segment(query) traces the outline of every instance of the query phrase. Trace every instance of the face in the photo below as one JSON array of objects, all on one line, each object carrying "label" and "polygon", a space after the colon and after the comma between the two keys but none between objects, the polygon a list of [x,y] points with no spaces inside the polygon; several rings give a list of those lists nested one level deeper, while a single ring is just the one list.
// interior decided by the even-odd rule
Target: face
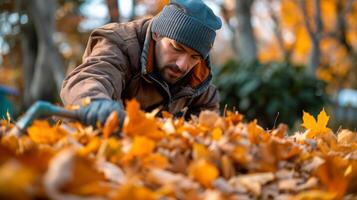
[{"label": "face", "polygon": [[190,72],[190,70],[198,64],[202,58],[200,54],[190,48],[171,39],[170,38],[158,36],[156,33],[153,33],[153,38],[156,42],[155,47],[155,51],[156,67],[160,74],[167,83],[172,84],[176,83],[179,80],[183,78],[186,74]]}]

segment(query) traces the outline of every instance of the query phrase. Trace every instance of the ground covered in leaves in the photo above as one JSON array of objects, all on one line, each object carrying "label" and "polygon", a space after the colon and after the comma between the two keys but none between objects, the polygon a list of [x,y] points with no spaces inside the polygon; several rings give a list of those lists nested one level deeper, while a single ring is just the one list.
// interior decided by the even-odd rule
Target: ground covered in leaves
[{"label": "ground covered in leaves", "polygon": [[275,130],[263,130],[256,122],[244,123],[242,114],[227,112],[222,116],[206,111],[189,121],[174,118],[166,112],[162,118],[155,118],[155,113],[145,113],[140,110],[137,101],[129,101],[127,105],[127,117],[120,138],[117,132],[118,116],[113,112],[103,127],[96,128],[86,127],[77,122],[57,121],[49,126],[48,120],[35,121],[33,125],[27,129],[27,133],[20,137],[10,136],[6,134],[14,125],[7,121],[2,121],[0,127],[1,138],[0,151],[0,195],[1,199],[102,199],[148,200],[155,199],[185,199],[189,200],[198,199],[215,200],[228,199],[233,200],[250,199],[357,199],[357,133],[347,130],[340,130],[334,134],[327,126],[328,116],[323,110],[316,118],[304,112],[303,122],[304,132],[298,132],[291,136],[286,135],[287,127],[281,124]]}]

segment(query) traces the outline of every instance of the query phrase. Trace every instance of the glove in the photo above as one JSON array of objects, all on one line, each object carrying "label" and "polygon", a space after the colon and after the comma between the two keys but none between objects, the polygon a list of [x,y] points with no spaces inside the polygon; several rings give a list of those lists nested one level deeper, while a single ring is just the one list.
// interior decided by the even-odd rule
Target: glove
[{"label": "glove", "polygon": [[120,129],[121,129],[126,115],[122,105],[115,101],[107,99],[100,99],[92,102],[87,106],[79,109],[78,112],[79,119],[86,124],[96,126],[96,122],[99,121],[103,126],[107,118],[111,113],[111,112],[116,111],[118,112]]}]

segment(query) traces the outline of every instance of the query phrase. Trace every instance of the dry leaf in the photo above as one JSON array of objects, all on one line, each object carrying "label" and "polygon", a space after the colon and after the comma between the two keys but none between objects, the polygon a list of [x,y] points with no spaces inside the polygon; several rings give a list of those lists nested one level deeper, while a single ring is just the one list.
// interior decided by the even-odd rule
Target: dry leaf
[{"label": "dry leaf", "polygon": [[324,163],[317,168],[315,172],[317,176],[320,180],[327,188],[328,191],[332,193],[336,194],[336,196],[340,198],[344,195],[348,185],[348,180],[344,175],[345,170],[348,168],[347,163],[347,161],[341,158],[337,157],[333,157],[327,156]]},{"label": "dry leaf", "polygon": [[159,126],[156,123],[155,119],[147,117],[144,112],[141,111],[139,103],[135,100],[130,100],[132,101],[127,102],[126,113],[126,118],[124,124],[123,131],[126,135],[130,137],[139,136],[145,136],[152,139],[159,139],[164,137],[165,136],[163,132],[159,130]]},{"label": "dry leaf", "polygon": [[188,174],[201,184],[206,187],[210,187],[212,186],[212,182],[218,177],[219,173],[219,172],[215,166],[207,161],[203,159],[199,159],[201,160],[194,161],[189,167],[188,170]]},{"label": "dry leaf", "polygon": [[357,136],[356,136],[357,134],[349,130],[345,129],[344,129],[340,131],[337,137],[338,144],[343,145],[351,145],[357,141]]},{"label": "dry leaf", "polygon": [[252,192],[255,196],[259,196],[261,195],[262,187],[265,184],[273,180],[274,180],[275,177],[273,173],[269,172],[270,173],[258,173],[246,175],[241,175],[236,177],[230,181],[232,185],[236,184],[235,182],[239,183],[237,184],[243,186],[249,191]]},{"label": "dry leaf", "polygon": [[67,135],[67,133],[57,126],[50,126],[47,121],[41,121],[37,120],[32,123],[34,124],[27,129],[28,133],[30,137],[34,142],[42,144],[53,144],[62,138]]},{"label": "dry leaf", "polygon": [[115,133],[118,129],[119,123],[119,117],[118,112],[115,111],[111,113],[106,120],[105,124],[103,128],[103,134],[104,138],[109,138],[111,134]]},{"label": "dry leaf", "polygon": [[133,184],[128,183],[121,186],[120,187],[115,194],[112,199],[115,200],[154,200],[158,199],[158,196],[152,191],[142,186],[137,186]]},{"label": "dry leaf", "polygon": [[319,114],[316,121],[314,117],[308,113],[304,112],[303,113],[303,122],[302,126],[309,130],[308,131],[306,135],[306,138],[312,138],[316,136],[318,134],[322,134],[327,132],[331,130],[327,127],[327,125],[329,120],[329,116],[326,113],[324,109],[319,113]]},{"label": "dry leaf", "polygon": [[218,121],[219,117],[219,115],[215,112],[207,110],[203,111],[202,111],[199,116],[199,124],[210,129],[214,128],[217,121]]},{"label": "dry leaf", "polygon": [[332,193],[324,191],[318,190],[310,190],[312,191],[307,191],[300,193],[292,198],[290,199],[293,200],[327,200],[332,200],[336,199],[336,195]]}]

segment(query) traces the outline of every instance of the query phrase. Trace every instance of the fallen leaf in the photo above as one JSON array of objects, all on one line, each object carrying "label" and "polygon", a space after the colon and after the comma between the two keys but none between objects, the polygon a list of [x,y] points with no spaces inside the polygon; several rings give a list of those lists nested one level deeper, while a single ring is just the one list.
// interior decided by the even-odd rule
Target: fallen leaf
[{"label": "fallen leaf", "polygon": [[274,180],[275,177],[273,173],[269,172],[267,173],[257,173],[246,175],[242,175],[235,177],[234,178],[230,180],[230,183],[234,185],[236,181],[239,185],[240,185],[245,187],[248,191],[252,192],[255,196],[260,196],[261,194],[262,186],[267,183],[273,180]]},{"label": "fallen leaf", "polygon": [[137,186],[133,184],[128,183],[121,186],[119,188],[116,192],[112,199],[115,200],[139,200],[154,200],[158,199],[158,197],[154,192],[147,188],[143,186]]},{"label": "fallen leaf", "polygon": [[357,141],[357,136],[356,136],[357,134],[349,130],[345,129],[344,129],[340,131],[337,137],[338,144],[343,145],[351,145]]},{"label": "fallen leaf", "polygon": [[336,199],[336,195],[330,192],[318,190],[312,190],[308,191],[302,192],[290,199],[295,200],[328,200],[332,200]]},{"label": "fallen leaf", "polygon": [[103,128],[103,134],[104,138],[109,138],[110,136],[111,135],[117,131],[119,127],[119,117],[118,112],[114,111],[113,111],[107,118]]},{"label": "fallen leaf", "polygon": [[201,160],[194,161],[188,168],[188,174],[201,184],[206,187],[208,187],[208,188],[212,186],[212,182],[218,177],[219,173],[218,169],[212,164],[207,161],[203,159],[199,159]]},{"label": "fallen leaf", "polygon": [[329,116],[326,113],[324,109],[318,114],[317,121],[316,121],[314,117],[308,113],[304,112],[303,113],[303,122],[302,126],[309,130],[307,131],[306,135],[306,138],[312,138],[319,134],[322,134],[327,132],[331,130],[327,127],[327,125],[329,120]]},{"label": "fallen leaf", "polygon": [[34,142],[42,144],[53,144],[55,143],[62,138],[67,135],[67,133],[57,126],[50,126],[46,120],[41,121],[37,120],[33,122],[33,124],[27,130],[30,137]]},{"label": "fallen leaf", "polygon": [[145,114],[145,113],[140,110],[140,106],[138,102],[136,100],[132,100],[128,102],[127,101],[126,114],[126,118],[124,124],[123,131],[126,135],[130,137],[139,136],[145,136],[151,139],[152,139],[156,140],[164,137],[165,136],[164,132],[160,131],[159,127],[154,118],[148,118]]},{"label": "fallen leaf", "polygon": [[340,198],[341,197],[345,194],[348,184],[348,180],[349,181],[344,175],[345,170],[348,168],[347,163],[347,161],[339,157],[332,157],[329,156],[325,157],[325,162],[316,169],[315,174],[326,187],[329,192],[336,194],[336,197]]}]

